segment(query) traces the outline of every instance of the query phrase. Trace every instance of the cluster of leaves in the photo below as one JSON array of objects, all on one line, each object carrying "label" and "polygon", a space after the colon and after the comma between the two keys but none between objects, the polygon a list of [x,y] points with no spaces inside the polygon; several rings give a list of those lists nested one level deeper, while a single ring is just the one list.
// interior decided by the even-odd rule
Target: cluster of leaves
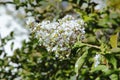
[{"label": "cluster of leaves", "polygon": [[[120,27],[119,29],[120,23],[119,8],[119,4],[117,5],[116,3],[120,2],[119,0],[115,0],[115,2],[107,0],[109,1],[109,2],[103,10],[96,10],[93,8],[97,5],[95,2],[91,2],[91,0],[66,0],[67,4],[71,4],[70,5],[67,10],[64,11],[64,8],[59,6],[60,5],[65,1],[59,0],[30,0],[24,2],[20,2],[20,0],[14,0],[14,4],[16,4],[17,9],[20,7],[24,7],[25,5],[26,10],[32,12],[33,16],[41,15],[40,16],[40,17],[36,19],[36,20],[51,19],[55,19],[59,18],[68,13],[76,16],[77,15],[81,16],[87,24],[86,29],[85,27],[86,33],[86,39],[83,40],[83,42],[76,42],[72,48],[71,54],[67,57],[62,56],[58,57],[56,57],[54,53],[48,53],[44,46],[39,46],[38,43],[38,39],[34,38],[34,37],[33,33],[29,38],[30,38],[29,42],[23,41],[23,45],[21,49],[19,49],[15,50],[14,55],[10,57],[6,56],[2,59],[0,59],[0,73],[1,73],[0,77],[1,79],[10,80],[14,80],[19,78],[23,80],[119,80],[120,78],[120,61],[119,63],[120,57],[120,50],[119,33]],[[96,65],[95,55],[99,55],[99,64]],[[19,64],[16,66],[10,65],[10,61],[11,62],[15,64]],[[32,4],[33,1],[37,1],[37,5]],[[28,4],[32,6],[30,8],[34,10],[29,10]],[[81,8],[84,4],[88,5],[86,6],[88,7]],[[4,68],[9,67],[8,71]],[[17,69],[16,73],[12,70]],[[38,11],[38,8],[43,8],[42,10],[40,9]],[[55,15],[51,16],[49,16],[53,14]],[[50,17],[52,18],[48,18],[48,16]],[[1,52],[3,51],[2,49]]]},{"label": "cluster of leaves", "polygon": [[[45,19],[49,20],[53,20],[54,17],[55,21],[57,19],[60,17],[62,17],[71,12],[74,12],[72,11],[73,5],[72,3],[68,3],[67,1],[57,0],[22,0],[24,1],[20,0],[13,0],[13,2],[11,3],[15,4],[16,8],[16,10],[20,10],[18,9],[22,8],[24,9],[26,13],[29,13],[25,15],[28,16],[26,17],[33,16],[36,20],[37,22],[41,21]],[[30,13],[32,14],[29,14]]]}]

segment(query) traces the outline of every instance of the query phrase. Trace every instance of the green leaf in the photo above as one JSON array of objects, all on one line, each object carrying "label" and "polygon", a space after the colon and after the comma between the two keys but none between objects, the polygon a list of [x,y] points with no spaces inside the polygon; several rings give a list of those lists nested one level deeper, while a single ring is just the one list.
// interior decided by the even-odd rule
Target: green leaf
[{"label": "green leaf", "polygon": [[20,3],[20,0],[15,0],[13,1],[17,4]]},{"label": "green leaf", "polygon": [[75,43],[73,47],[73,48],[85,46],[84,45],[81,41],[79,41]]},{"label": "green leaf", "polygon": [[75,74],[74,76],[72,76],[71,75],[70,80],[75,80],[76,78]]},{"label": "green leaf", "polygon": [[11,45],[11,50],[13,50],[14,44],[14,42],[12,42]]},{"label": "green leaf", "polygon": [[110,60],[109,60],[112,65],[113,65],[114,69],[118,68],[117,67],[117,61],[115,57],[113,56],[111,56]]},{"label": "green leaf", "polygon": [[111,69],[113,70],[108,70],[104,72],[104,76],[110,76],[110,75],[115,73],[119,73],[120,71],[119,69],[113,69],[115,70]]},{"label": "green leaf", "polygon": [[12,31],[10,34],[11,38],[12,37],[14,36],[14,32]]},{"label": "green leaf", "polygon": [[85,62],[86,59],[88,54],[88,47],[85,52],[86,53],[82,53],[84,54],[80,57],[78,59],[75,64],[75,71],[77,75],[79,73],[79,71]]},{"label": "green leaf", "polygon": [[100,80],[100,77],[98,77],[94,80]]},{"label": "green leaf", "polygon": [[116,53],[120,52],[120,48],[116,47],[118,48],[115,48],[111,49],[111,52]]},{"label": "green leaf", "polygon": [[77,4],[79,4],[80,0],[77,0]]},{"label": "green leaf", "polygon": [[4,65],[3,64],[3,60],[0,59],[0,66]]},{"label": "green leaf", "polygon": [[111,80],[119,80],[118,77],[118,75],[117,74],[113,74],[110,76]]},{"label": "green leaf", "polygon": [[0,56],[2,54],[3,50],[0,50]]},{"label": "green leaf", "polygon": [[111,55],[106,55],[106,57],[108,60],[108,62],[112,64],[115,70],[117,67],[117,61],[115,57],[116,56],[109,54]]},{"label": "green leaf", "polygon": [[100,71],[104,71],[104,72],[108,70],[108,67],[104,65],[98,65],[98,66],[93,68],[91,71],[92,72]]},{"label": "green leaf", "polygon": [[110,44],[112,48],[117,48],[117,43],[118,37],[118,33],[114,35],[111,35],[110,38]]},{"label": "green leaf", "polygon": [[34,2],[34,0],[29,0],[30,3]]},{"label": "green leaf", "polygon": [[83,16],[85,21],[85,22],[92,21],[94,19],[91,17],[87,16]]}]

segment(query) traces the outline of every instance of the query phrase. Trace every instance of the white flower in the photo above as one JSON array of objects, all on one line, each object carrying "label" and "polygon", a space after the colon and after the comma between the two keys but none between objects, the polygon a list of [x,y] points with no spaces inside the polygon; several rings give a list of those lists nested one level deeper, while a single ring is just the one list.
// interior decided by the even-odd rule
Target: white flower
[{"label": "white flower", "polygon": [[78,39],[77,40],[77,36],[81,36],[80,37],[79,41],[80,40],[84,38],[85,30],[84,28],[85,24],[83,20],[81,19],[76,19],[70,15],[66,15],[64,18],[57,20],[59,21],[53,22],[47,21],[43,21],[40,23],[38,23],[34,24],[34,28],[32,28],[32,32],[35,32],[36,33],[35,37],[36,35],[36,38],[38,38],[40,42],[40,46],[41,45],[45,46],[48,51],[51,52],[67,51],[70,51],[70,48],[73,44],[74,46],[75,41],[76,43]]},{"label": "white flower", "polygon": [[51,49],[53,50],[51,51],[56,51],[58,47],[58,45],[57,45]]},{"label": "white flower", "polygon": [[100,63],[100,54],[96,54],[98,55],[95,55],[94,60],[95,62],[94,67],[97,67]]}]

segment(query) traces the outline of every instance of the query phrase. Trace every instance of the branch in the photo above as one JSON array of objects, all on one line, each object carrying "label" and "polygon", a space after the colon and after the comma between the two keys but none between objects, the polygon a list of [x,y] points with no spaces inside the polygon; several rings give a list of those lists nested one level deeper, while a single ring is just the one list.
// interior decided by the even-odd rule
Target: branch
[{"label": "branch", "polygon": [[95,48],[100,49],[100,47],[95,45],[88,44],[84,43],[81,43],[84,45]]}]

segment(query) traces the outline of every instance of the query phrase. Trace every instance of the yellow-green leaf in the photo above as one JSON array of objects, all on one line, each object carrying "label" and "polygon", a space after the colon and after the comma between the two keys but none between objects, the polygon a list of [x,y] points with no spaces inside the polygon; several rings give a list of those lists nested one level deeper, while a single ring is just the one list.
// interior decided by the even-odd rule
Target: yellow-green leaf
[{"label": "yellow-green leaf", "polygon": [[112,48],[117,48],[117,43],[118,37],[118,33],[114,35],[111,35],[110,38],[110,44]]}]

